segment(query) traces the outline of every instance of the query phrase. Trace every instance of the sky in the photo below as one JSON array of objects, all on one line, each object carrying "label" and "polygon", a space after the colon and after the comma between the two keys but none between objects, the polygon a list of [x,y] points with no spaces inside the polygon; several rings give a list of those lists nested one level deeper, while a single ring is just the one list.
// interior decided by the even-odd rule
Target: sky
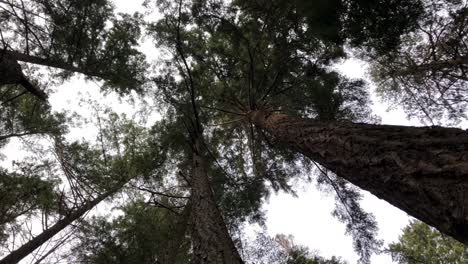
[{"label": "sky", "polygon": [[[327,195],[317,189],[314,183],[307,184],[303,183],[297,191],[297,197],[281,192],[271,196],[265,203],[264,208],[267,213],[267,230],[272,237],[278,234],[293,235],[296,243],[317,251],[321,255],[325,257],[338,256],[351,263],[356,263],[358,256],[353,250],[351,237],[345,235],[345,226],[331,215],[335,202],[332,195]],[[91,82],[86,82],[82,79],[77,78],[58,88],[56,93],[49,98],[54,110],[72,109],[89,116],[91,108],[76,100],[79,95],[89,96],[105,105],[112,105],[122,112],[131,111],[126,102],[118,100],[112,93],[106,96],[96,94],[99,84]],[[409,223],[410,217],[404,212],[367,192],[363,192],[364,198],[360,204],[369,212],[374,214],[379,225],[379,238],[384,240],[385,245],[398,239],[402,228]],[[414,120],[408,120],[402,110],[398,108],[388,111],[388,105],[382,102],[373,94],[372,98],[374,102],[373,109],[375,114],[381,117],[383,124],[404,125],[410,125],[417,126],[422,124]],[[357,78],[365,78],[366,64],[352,58],[337,67],[346,76]],[[135,11],[141,11],[141,0],[130,1],[126,0],[114,0],[118,12],[131,13]],[[16,148],[18,143],[14,141],[1,151],[9,154],[8,159],[2,162],[6,164],[24,154]],[[94,138],[98,130],[91,128],[86,128],[82,131],[75,130],[68,136],[72,138]],[[372,263],[385,264],[393,263],[389,255],[380,255],[372,257]],[[151,43],[145,42],[141,49],[147,53],[150,59],[156,59]],[[152,115],[149,121],[158,119],[158,115]]]}]

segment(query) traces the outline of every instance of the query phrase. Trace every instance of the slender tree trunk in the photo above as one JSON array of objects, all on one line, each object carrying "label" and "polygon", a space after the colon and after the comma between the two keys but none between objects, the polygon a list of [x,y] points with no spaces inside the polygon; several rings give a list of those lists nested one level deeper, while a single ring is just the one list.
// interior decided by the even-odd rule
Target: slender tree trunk
[{"label": "slender tree trunk", "polygon": [[430,225],[466,244],[468,243],[468,133],[462,129],[437,127],[414,127],[362,124],[356,124],[349,122],[320,122],[309,119],[294,118],[281,114],[256,111],[249,115],[250,121],[270,134],[280,143],[301,153],[314,160],[345,179]]},{"label": "slender tree trunk", "polygon": [[89,76],[96,77],[103,79],[106,79],[106,77],[96,72],[83,69],[79,67],[76,67],[68,63],[56,60],[43,58],[9,50],[1,51],[4,52],[3,56],[8,59],[16,61],[21,61],[34,64],[46,66],[56,68],[73,72],[81,73]]},{"label": "slender tree trunk", "polygon": [[239,264],[243,262],[230,236],[220,211],[215,201],[208,177],[205,162],[200,150],[200,139],[195,140],[193,153],[191,187],[192,191],[191,197],[192,207],[191,213],[192,221],[192,237],[194,261],[195,264]]},{"label": "slender tree trunk", "polygon": [[121,186],[118,188],[116,188],[102,194],[93,200],[85,204],[59,221],[49,228],[45,230],[40,234],[29,241],[0,260],[0,264],[10,264],[17,263],[42,245],[58,233],[67,227],[76,220],[81,217],[99,203],[105,199],[113,194],[121,188]]},{"label": "slender tree trunk", "polygon": [[[462,56],[450,60],[436,61],[430,63],[426,63],[417,65],[410,65],[402,69],[396,70],[394,75],[401,76],[414,75],[420,73],[428,72],[433,71],[443,71],[449,72],[460,67],[464,67],[464,68],[468,67],[468,56]],[[460,76],[461,79],[464,79],[464,76]]]}]

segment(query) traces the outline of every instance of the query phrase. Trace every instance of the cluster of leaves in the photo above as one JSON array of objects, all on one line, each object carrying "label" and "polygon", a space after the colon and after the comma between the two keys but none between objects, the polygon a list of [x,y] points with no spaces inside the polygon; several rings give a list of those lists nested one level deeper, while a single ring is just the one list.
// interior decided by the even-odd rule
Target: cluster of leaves
[{"label": "cluster of leaves", "polygon": [[38,176],[38,172],[42,169],[30,164],[23,164],[21,170],[17,173],[10,173],[3,169],[0,170],[0,242],[4,243],[9,234],[4,229],[11,229],[15,224],[16,220],[20,217],[28,217],[38,213],[38,211],[53,211],[57,209],[56,201],[57,195],[54,189],[55,181],[51,179],[43,179]]},{"label": "cluster of leaves", "polygon": [[445,1],[431,0],[426,3],[424,16],[417,22],[417,30],[404,35],[398,48],[381,56],[371,56],[371,73],[378,86],[378,91],[382,97],[402,106],[410,117],[415,116],[427,123],[432,124],[442,120],[448,120],[454,124],[466,118],[468,75],[468,6],[466,1]]},{"label": "cluster of leaves", "polygon": [[328,43],[333,43],[338,45],[349,44],[353,47],[363,48],[368,51],[379,54],[384,54],[396,48],[400,43],[400,36],[406,33],[413,31],[417,26],[417,22],[424,12],[423,1],[397,0],[380,0],[376,1],[368,0],[335,0],[331,1],[321,0],[312,2],[304,0],[282,1],[278,0],[274,1],[254,1],[238,0],[234,2],[250,12],[254,12],[271,13],[271,7],[274,6],[284,9],[289,9],[293,11],[287,19],[298,18],[306,25],[306,31],[308,35],[316,37]]},{"label": "cluster of leaves", "polygon": [[353,186],[344,179],[337,176],[318,165],[319,174],[317,179],[318,187],[334,193],[335,197],[335,208],[332,213],[338,220],[346,224],[346,233],[351,234],[353,239],[353,245],[356,251],[360,253],[361,259],[359,260],[365,263],[370,262],[370,258],[373,252],[378,252],[383,243],[383,241],[377,239],[377,232],[378,230],[377,223],[373,214],[367,212],[360,206],[359,202],[362,198],[362,195],[357,187]]},{"label": "cluster of leaves", "polygon": [[387,253],[391,254],[393,260],[401,264],[432,263],[449,263],[460,264],[468,262],[468,250],[467,246],[443,234],[422,222],[414,220],[403,229],[403,234],[399,237],[399,241],[395,243],[391,243],[386,251]]},{"label": "cluster of leaves", "polygon": [[185,234],[180,237],[174,235],[181,226],[177,226],[178,220],[181,216],[162,208],[154,207],[142,202],[135,202],[127,205],[122,209],[123,215],[109,221],[108,216],[100,217],[94,217],[81,225],[79,236],[79,243],[75,248],[77,253],[75,256],[79,262],[92,263],[166,263],[162,261],[166,259],[168,254],[173,254],[176,252],[168,252],[171,243],[177,243],[177,247],[171,249],[178,251],[175,263],[190,263],[190,242],[188,238]]},{"label": "cluster of leaves", "polygon": [[23,95],[18,97],[16,86],[4,86],[0,88],[0,101],[1,106],[0,117],[0,146],[4,145],[12,138],[30,135],[48,135],[53,136],[68,132],[65,123],[67,120],[64,114],[58,113],[51,113],[50,107],[47,103],[38,101],[36,98],[30,95]]},{"label": "cluster of leaves", "polygon": [[25,61],[62,69],[61,78],[69,78],[73,72],[83,73],[89,78],[94,79],[98,78],[106,80],[104,87],[111,88],[122,94],[135,90],[140,91],[145,80],[145,74],[147,66],[144,54],[137,50],[138,41],[141,35],[142,15],[137,13],[133,15],[124,14],[119,16],[115,15],[112,4],[108,0],[64,1],[48,0],[44,1],[34,0],[7,0],[0,3],[0,14],[3,18],[0,23],[2,30],[2,37],[3,49],[15,51],[13,58]]}]

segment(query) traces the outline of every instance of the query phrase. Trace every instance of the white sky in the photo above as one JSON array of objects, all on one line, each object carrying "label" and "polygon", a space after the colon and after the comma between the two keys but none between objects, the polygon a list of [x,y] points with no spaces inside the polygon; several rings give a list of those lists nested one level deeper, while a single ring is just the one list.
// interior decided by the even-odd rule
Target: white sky
[{"label": "white sky", "polygon": [[[298,191],[298,198],[282,193],[270,197],[268,202],[263,206],[267,211],[267,222],[268,232],[273,236],[279,233],[293,235],[297,243],[307,246],[312,250],[318,250],[323,257],[339,256],[351,263],[356,263],[358,256],[353,250],[351,238],[344,235],[345,225],[339,222],[330,214],[334,207],[334,199],[332,195],[326,196],[315,188],[314,182],[306,186],[302,186],[302,190]],[[364,208],[375,215],[379,226],[379,237],[385,241],[385,245],[398,239],[402,229],[409,221],[407,214],[370,194],[364,191],[364,198],[361,204]],[[85,83],[81,80],[76,80],[72,82],[68,82],[59,88],[57,93],[50,97],[50,101],[55,110],[66,109],[80,109],[85,112],[90,110],[80,106],[76,99],[78,93],[86,94],[87,91],[94,96],[97,85],[89,82]],[[420,125],[419,122],[407,120],[401,109],[393,110],[387,113],[388,106],[373,97],[374,102],[373,111],[381,117],[384,124],[407,125]],[[364,77],[365,71],[365,65],[355,60],[348,60],[338,68],[345,74],[351,77]],[[125,0],[114,0],[118,12],[132,13],[141,9],[142,0],[129,1]],[[17,144],[10,144],[1,152],[8,155],[8,159],[2,163],[4,164],[22,155],[15,146]],[[112,96],[102,96],[93,99],[105,104],[119,105],[121,111],[126,111],[125,102],[120,103]],[[372,263],[386,264],[393,263],[388,255],[381,255],[372,257]],[[85,133],[81,131],[69,137],[74,138],[78,137],[94,138],[97,131],[89,128]],[[142,49],[146,51],[152,47],[146,42]],[[151,59],[155,58],[154,54],[150,54]]]}]

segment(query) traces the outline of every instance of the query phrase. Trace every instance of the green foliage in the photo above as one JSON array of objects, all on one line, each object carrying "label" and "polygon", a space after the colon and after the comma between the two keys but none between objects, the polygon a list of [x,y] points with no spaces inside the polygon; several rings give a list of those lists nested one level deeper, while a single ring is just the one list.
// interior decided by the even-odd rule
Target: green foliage
[{"label": "green foliage", "polygon": [[[164,209],[150,206],[144,203],[137,202],[128,205],[122,208],[124,214],[110,221],[105,217],[94,217],[80,228],[80,243],[76,248],[78,251],[77,257],[80,262],[97,264],[102,263],[161,263],[167,253],[169,242],[174,239],[175,228],[181,227],[175,226],[178,216],[171,212]],[[177,239],[178,251],[176,263],[189,263],[190,257],[189,253],[190,243],[185,235]],[[175,252],[169,252],[170,255]]]},{"label": "green foliage", "polygon": [[377,239],[377,232],[378,230],[377,223],[373,214],[367,212],[360,206],[359,202],[362,198],[362,194],[360,194],[359,189],[343,179],[329,172],[324,168],[318,167],[320,171],[319,177],[317,179],[318,187],[330,189],[328,191],[333,192],[335,196],[335,208],[331,214],[346,225],[346,233],[351,235],[353,240],[353,246],[356,251],[360,253],[360,262],[365,263],[370,263],[370,258],[373,252],[378,252],[383,243],[382,241]]},{"label": "green foliage", "polygon": [[[369,107],[369,95],[364,81],[347,79],[334,71],[330,66],[345,56],[343,49],[339,44],[330,42],[311,30],[305,20],[295,14],[297,8],[283,1],[235,1],[231,4],[215,1],[181,1],[182,5],[168,1],[159,1],[160,11],[165,14],[165,18],[147,27],[159,47],[169,50],[172,54],[165,63],[160,75],[154,80],[159,89],[157,96],[166,102],[179,123],[178,129],[187,130],[193,129],[198,121],[204,127],[205,141],[203,148],[210,165],[211,184],[229,227],[234,229],[246,220],[263,223],[262,200],[272,191],[282,190],[293,193],[289,180],[295,177],[300,177],[304,170],[300,156],[271,143],[270,136],[250,125],[245,116],[248,112],[260,109],[279,111],[298,116],[313,117],[323,121],[342,120],[375,122]],[[368,261],[371,253],[380,245],[375,238],[376,224],[371,215],[358,210],[353,218],[335,214],[348,224],[348,230],[355,238],[355,247],[362,255],[364,261]],[[350,210],[357,210],[357,196],[348,195],[348,203],[354,205]],[[190,136],[186,132],[182,132],[188,143]]]},{"label": "green foliage", "polygon": [[[165,257],[171,248],[171,234],[181,218],[180,207],[185,205],[190,182],[193,132],[202,133],[204,140],[200,150],[206,159],[211,188],[229,229],[234,233],[247,221],[263,224],[262,202],[272,193],[280,190],[295,193],[290,179],[304,176],[314,165],[303,160],[301,156],[274,144],[269,135],[251,125],[246,118],[254,110],[279,111],[293,115],[313,118],[326,122],[331,121],[378,122],[371,113],[368,88],[364,80],[348,79],[334,70],[333,65],[346,57],[344,44],[364,49],[370,55],[382,58],[404,46],[424,14],[421,1],[398,0],[384,1],[353,0],[283,1],[210,0],[182,1],[158,0],[157,4],[164,18],[148,25],[146,33],[154,37],[156,46],[169,52],[161,61],[156,75],[152,80],[157,87],[152,93],[164,118],[149,129],[138,125],[130,119],[106,110],[104,117],[97,113],[98,138],[91,142],[68,142],[64,139],[66,118],[62,115],[50,113],[49,107],[24,96],[8,101],[0,115],[0,136],[31,132],[52,135],[56,170],[51,175],[63,179],[63,188],[57,210],[74,208],[98,194],[131,179],[133,189],[127,189],[126,198],[144,198],[147,202],[128,203],[123,209],[123,214],[111,220],[98,216],[81,225],[75,259],[88,263],[154,263]],[[70,66],[92,78],[106,79],[104,87],[116,90],[121,96],[132,91],[143,92],[147,66],[143,54],[136,49],[144,23],[142,15],[114,14],[109,0],[79,1],[31,0],[26,12],[28,20],[26,28],[23,18],[12,11],[20,8],[10,5],[0,12],[2,28],[9,32],[5,39],[12,49],[64,65],[61,78],[69,78],[74,71]],[[377,227],[374,217],[359,206],[360,197],[358,190],[342,179],[322,172],[316,176],[319,183],[336,193],[336,208],[332,214],[346,224],[346,232],[352,235],[355,248],[364,263],[369,263],[372,252],[377,252],[381,242],[376,239]],[[270,254],[260,257],[266,263],[311,264],[340,264],[340,258],[325,259],[310,253],[306,248],[263,235],[254,245],[253,256],[266,248]],[[22,201],[7,200],[8,208],[43,207],[49,200],[25,194],[43,183],[31,181],[31,185],[15,189]],[[178,263],[190,262],[190,243],[184,234],[178,241],[182,245]],[[450,14],[457,22],[452,31],[462,30],[464,12]],[[12,99],[15,95],[7,86],[0,91]],[[457,39],[452,36],[442,46],[449,46]],[[44,195],[54,189],[51,183]]]},{"label": "green foliage", "polygon": [[440,233],[440,232],[420,221],[413,221],[403,229],[403,234],[399,237],[399,241],[395,243],[391,243],[386,251],[391,254],[393,260],[401,264],[433,263],[436,264],[449,263],[458,264],[467,263],[468,259],[468,249],[466,246],[450,237]]},{"label": "green foliage", "polygon": [[25,163],[21,171],[17,173],[10,173],[3,169],[0,169],[0,242],[2,242],[9,236],[3,231],[10,225],[14,224],[17,217],[24,216],[30,216],[36,213],[40,210],[55,210],[56,206],[55,202],[58,195],[54,191],[55,181],[38,177],[38,173],[42,168],[39,166],[31,166]]},{"label": "green foliage", "polygon": [[111,2],[106,0],[63,1],[51,0],[31,0],[25,5],[20,1],[13,0],[10,5],[6,2],[0,3],[3,12],[8,18],[0,23],[2,27],[4,45],[10,49],[37,58],[43,62],[39,63],[64,70],[58,75],[64,79],[68,78],[76,71],[84,74],[91,79],[105,79],[104,88],[111,88],[122,94],[128,93],[132,90],[141,91],[145,78],[147,65],[143,54],[137,50],[138,42],[141,35],[142,15],[137,13],[133,15],[123,14],[115,15]]},{"label": "green foliage", "polygon": [[380,55],[385,54],[399,47],[401,36],[415,30],[418,26],[418,21],[424,14],[424,1],[416,0],[354,0],[342,0],[345,11],[341,18],[343,22],[343,30],[342,35],[350,40],[350,44],[356,47],[363,47],[372,51]]},{"label": "green foliage", "polygon": [[423,1],[399,0],[338,0],[328,1],[324,0],[312,1],[303,0],[283,1],[279,0],[271,1],[256,1],[238,0],[234,2],[249,12],[263,13],[276,18],[277,10],[291,10],[286,19],[297,19],[306,25],[306,34],[330,43],[341,45],[348,43],[352,46],[379,54],[384,54],[398,47],[400,43],[400,36],[412,31],[417,28],[417,22],[424,13]]},{"label": "green foliage", "polygon": [[434,124],[445,119],[455,124],[466,118],[466,90],[468,77],[466,73],[468,68],[467,48],[468,34],[468,9],[465,4],[458,1],[432,0],[425,4],[425,14],[418,22],[418,29],[411,33],[403,35],[400,48],[383,56],[371,58],[371,73],[374,79],[378,84],[378,91],[382,97],[394,104],[401,105],[410,117],[417,117],[426,123]]},{"label": "green foliage", "polygon": [[66,123],[67,119],[63,113],[52,113],[48,104],[44,102],[39,101],[34,97],[30,95],[24,95],[16,98],[17,94],[15,87],[11,86],[4,86],[0,88],[1,99],[0,112],[0,147],[6,144],[11,138],[32,135],[43,135],[56,136],[67,132],[67,127]]},{"label": "green foliage", "polygon": [[289,254],[289,258],[287,262],[287,264],[342,264],[344,263],[341,259],[334,256],[333,255],[331,259],[326,259],[322,257],[315,255],[311,255],[306,248],[299,248],[292,250]]}]

